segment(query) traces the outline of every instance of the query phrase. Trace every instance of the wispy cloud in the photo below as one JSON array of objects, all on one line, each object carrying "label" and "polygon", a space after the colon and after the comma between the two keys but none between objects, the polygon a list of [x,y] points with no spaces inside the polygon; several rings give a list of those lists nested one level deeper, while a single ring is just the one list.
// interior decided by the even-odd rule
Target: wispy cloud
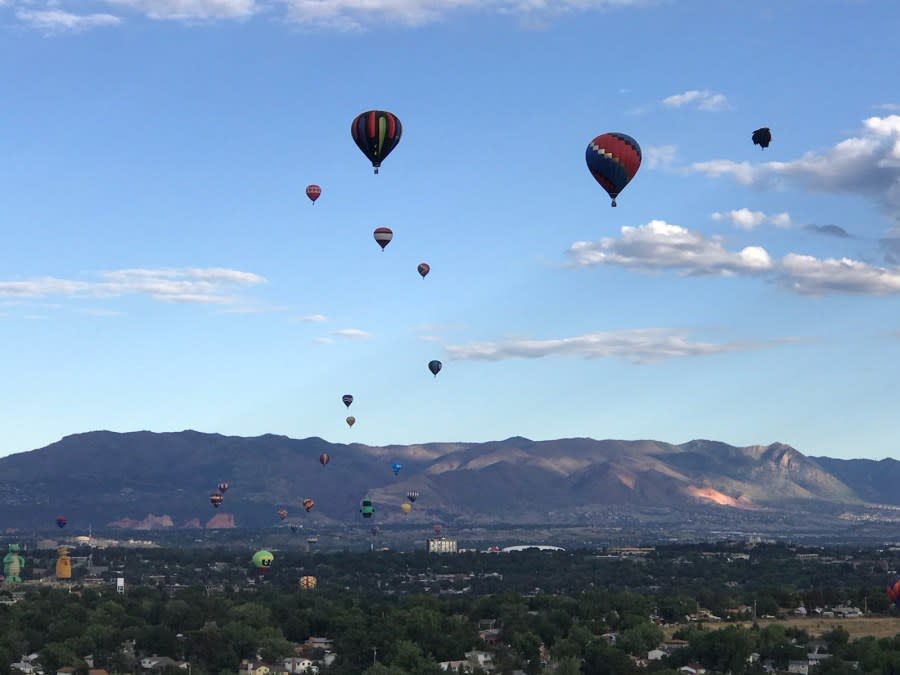
[{"label": "wispy cloud", "polygon": [[837,225],[831,224],[820,225],[814,224],[806,224],[803,229],[812,232],[828,236],[840,238],[850,238],[853,236],[843,228]]},{"label": "wispy cloud", "polygon": [[662,100],[663,105],[670,107],[678,107],[691,106],[699,110],[711,112],[715,112],[729,109],[730,105],[725,95],[708,90],[690,90],[682,93],[668,96]]},{"label": "wispy cloud", "polygon": [[767,214],[761,211],[752,211],[746,208],[742,208],[737,210],[732,210],[724,213],[720,212],[714,212],[711,216],[714,221],[728,221],[740,229],[751,230],[763,224],[770,224],[782,228],[787,228],[791,226],[791,219],[789,213],[785,212],[777,214]]},{"label": "wispy cloud", "polygon": [[900,103],[885,103],[874,106],[875,108],[887,111],[897,112],[900,111]]},{"label": "wispy cloud", "polygon": [[522,339],[499,342],[479,342],[445,347],[450,359],[494,361],[513,358],[539,358],[555,355],[573,356],[588,359],[615,357],[625,357],[636,363],[646,363],[676,358],[752,350],[797,341],[797,337],[763,342],[748,341],[721,343],[691,341],[686,331],[662,328],[648,328],[617,331],[594,332],[572,337],[549,339]]},{"label": "wispy cloud", "polygon": [[[135,14],[154,20],[165,20],[192,23],[214,21],[240,21],[267,14],[304,26],[344,31],[359,31],[378,24],[390,23],[410,27],[437,22],[461,13],[491,13],[510,16],[526,26],[540,26],[548,19],[568,13],[609,10],[620,8],[653,6],[666,0],[95,0],[118,12]],[[110,25],[121,22],[121,17],[110,14],[79,15],[61,10],[62,0],[0,0],[0,5],[19,6],[19,18],[30,25],[48,32],[71,31],[99,25]],[[71,6],[78,7],[77,0],[71,0]]]},{"label": "wispy cloud", "polygon": [[263,10],[263,3],[255,0],[105,0],[111,4],[129,8],[137,11],[152,19],[159,20],[201,20],[246,19]]},{"label": "wispy cloud", "polygon": [[319,323],[328,321],[327,316],[320,314],[315,314],[311,315],[303,316],[293,319],[297,322],[308,323]]},{"label": "wispy cloud", "polygon": [[779,187],[782,181],[793,182],[813,192],[855,194],[866,196],[876,201],[889,216],[900,222],[900,130],[900,114],[884,117],[872,117],[865,120],[860,135],[843,140],[825,152],[810,152],[797,159],[785,162],[769,162],[758,164],[719,159],[691,164],[686,170],[712,177],[731,176],[737,183],[765,188]]},{"label": "wispy cloud", "polygon": [[368,332],[360,329],[352,328],[342,329],[334,331],[332,334],[343,338],[352,339],[366,339],[373,336]]},{"label": "wispy cloud", "polygon": [[117,25],[122,21],[119,17],[105,13],[77,14],[57,9],[48,8],[43,10],[21,9],[16,11],[17,18],[27,25],[48,35],[65,32],[77,32],[97,27]]},{"label": "wispy cloud", "polygon": [[335,341],[331,338],[327,337],[322,336],[324,337],[319,337],[313,338],[313,342],[320,344],[330,344],[334,342]]},{"label": "wispy cloud", "polygon": [[226,305],[235,303],[239,299],[226,292],[235,288],[258,285],[266,282],[266,278],[252,273],[222,268],[186,268],[182,269],[162,268],[158,269],[128,269],[100,272],[98,280],[91,281],[44,277],[20,281],[0,281],[0,297],[10,297],[26,299],[62,296],[77,298],[109,298],[127,295],[145,295],[159,301]]},{"label": "wispy cloud", "polygon": [[663,145],[661,146],[648,146],[643,148],[642,157],[642,165],[651,169],[665,167],[670,165],[676,160],[677,148],[673,145]]},{"label": "wispy cloud", "polygon": [[720,237],[706,238],[701,234],[663,221],[655,220],[638,227],[623,226],[619,238],[607,237],[594,242],[577,241],[568,249],[574,267],[609,265],[642,270],[679,270],[685,275],[702,276],[755,276],[773,280],[783,287],[799,294],[812,295],[845,294],[876,295],[894,295],[900,293],[900,267],[881,268],[848,258],[819,259],[812,256],[789,253],[780,260],[773,260],[763,247],[749,246],[735,252],[723,248]]}]

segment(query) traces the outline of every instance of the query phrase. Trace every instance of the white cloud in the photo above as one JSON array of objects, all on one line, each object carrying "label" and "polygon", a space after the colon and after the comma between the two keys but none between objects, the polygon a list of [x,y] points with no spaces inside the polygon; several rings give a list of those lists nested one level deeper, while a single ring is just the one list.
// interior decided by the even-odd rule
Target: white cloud
[{"label": "white cloud", "polygon": [[334,331],[332,334],[340,337],[351,339],[366,339],[371,337],[371,334],[363,330],[352,328],[347,329],[342,329]]},{"label": "white cloud", "polygon": [[88,297],[116,297],[135,294],[148,296],[160,301],[211,304],[230,304],[238,300],[224,292],[234,287],[255,285],[267,282],[264,277],[252,273],[222,268],[189,268],[181,269],[163,268],[159,269],[129,269],[101,272],[99,281],[88,281],[43,277],[20,281],[0,281],[0,297],[33,298],[53,296]]},{"label": "white cloud", "polygon": [[16,12],[17,18],[33,28],[49,34],[64,32],[77,32],[96,27],[116,25],[122,22],[120,18],[107,13],[75,14],[58,9],[33,10],[21,9]]},{"label": "white cloud", "polygon": [[432,335],[420,335],[418,339],[428,342],[441,342],[442,338]]},{"label": "white cloud", "polygon": [[670,165],[675,161],[677,148],[673,145],[664,145],[662,146],[648,146],[643,149],[642,156],[642,164],[648,168],[652,169]]},{"label": "white cloud", "polygon": [[298,322],[307,323],[318,323],[325,322],[328,320],[326,316],[321,314],[314,314],[310,315],[298,317],[294,320]]},{"label": "white cloud", "polygon": [[511,358],[540,358],[553,355],[577,356],[588,359],[614,357],[627,357],[638,364],[675,358],[752,350],[794,339],[769,342],[744,342],[714,343],[690,341],[685,331],[660,328],[648,328],[617,331],[594,332],[572,337],[540,340],[530,339],[511,340],[503,342],[476,342],[463,345],[445,347],[451,359],[496,361]]},{"label": "white cloud", "polygon": [[610,265],[646,270],[681,270],[684,275],[740,275],[765,277],[794,292],[806,295],[855,294],[878,296],[900,294],[900,267],[880,268],[852,259],[823,259],[790,253],[778,261],[773,261],[763,247],[751,246],[734,253],[725,249],[718,238],[707,239],[700,234],[679,226],[656,220],[638,227],[623,227],[619,238],[604,238],[596,242],[576,242],[568,249],[575,267]]},{"label": "white cloud", "polygon": [[885,103],[874,106],[878,109],[889,111],[900,111],[900,103]]},{"label": "white cloud", "polygon": [[767,271],[773,266],[766,250],[753,246],[747,247],[738,252],[727,251],[718,240],[710,240],[685,228],[658,220],[654,220],[644,225],[637,227],[626,226],[621,228],[621,236],[617,238],[606,237],[596,242],[576,242],[570,247],[569,254],[573,257],[575,266],[610,265],[648,269],[684,269],[688,274],[701,275],[728,275],[740,272],[749,274]]},{"label": "white cloud", "polygon": [[714,177],[729,175],[740,184],[769,188],[776,187],[783,181],[793,182],[813,192],[856,194],[872,198],[892,217],[900,222],[900,127],[900,114],[865,119],[860,135],[843,140],[825,152],[810,152],[797,159],[785,162],[769,162],[758,164],[719,159],[691,164],[687,171]]},{"label": "white cloud", "polygon": [[201,20],[224,19],[241,19],[250,17],[263,9],[255,0],[105,0],[111,4],[129,7],[144,14],[151,19],[162,20]]},{"label": "white cloud", "polygon": [[712,112],[725,110],[729,108],[729,104],[725,95],[708,90],[690,90],[679,94],[671,95],[662,100],[663,104],[670,107],[681,107],[690,104],[694,105],[699,110],[708,111]]},{"label": "white cloud", "polygon": [[750,230],[763,224],[770,224],[782,228],[787,228],[792,225],[790,215],[786,212],[775,214],[767,214],[761,211],[751,211],[745,207],[737,210],[733,210],[724,213],[720,212],[714,212],[711,216],[713,220],[720,221],[727,220],[740,229]]},{"label": "white cloud", "polygon": [[297,23],[323,26],[351,30],[361,29],[367,24],[379,21],[393,21],[410,26],[416,26],[437,21],[454,11],[462,10],[481,11],[494,11],[532,20],[539,15],[559,14],[574,11],[582,11],[631,6],[644,6],[656,3],[652,0],[327,0],[286,0],[289,19]]},{"label": "white cloud", "polygon": [[326,337],[317,337],[313,339],[313,342],[320,344],[330,344],[334,342],[332,338]]}]

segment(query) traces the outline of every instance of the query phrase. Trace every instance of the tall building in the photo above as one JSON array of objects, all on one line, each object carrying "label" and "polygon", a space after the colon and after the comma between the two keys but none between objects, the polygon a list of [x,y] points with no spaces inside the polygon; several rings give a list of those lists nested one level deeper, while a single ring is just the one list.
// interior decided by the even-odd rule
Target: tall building
[{"label": "tall building", "polygon": [[124,577],[119,576],[116,580],[116,591],[120,594],[124,594],[125,590],[125,582]]},{"label": "tall building", "polygon": [[444,537],[432,539],[427,539],[427,551],[430,553],[457,553],[457,541],[454,539],[448,539]]}]

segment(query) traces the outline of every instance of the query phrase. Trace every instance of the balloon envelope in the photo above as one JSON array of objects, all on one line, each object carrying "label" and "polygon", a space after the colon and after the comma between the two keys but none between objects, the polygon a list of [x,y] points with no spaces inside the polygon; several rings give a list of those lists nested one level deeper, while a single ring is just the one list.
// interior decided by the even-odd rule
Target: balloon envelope
[{"label": "balloon envelope", "polygon": [[616,206],[616,198],[620,193],[634,177],[640,167],[642,156],[640,147],[636,140],[625,134],[617,132],[600,134],[590,142],[586,150],[586,163],[591,174],[610,196],[612,200],[612,206]]},{"label": "balloon envelope", "polygon": [[260,573],[265,573],[271,566],[274,560],[273,554],[267,550],[259,550],[253,555],[252,560],[254,565]]},{"label": "balloon envelope", "polygon": [[433,360],[428,363],[428,368],[432,374],[436,377],[437,374],[441,371],[442,367],[442,363],[437,360]]},{"label": "balloon envelope", "polygon": [[422,277],[424,279],[430,271],[430,266],[426,263],[420,263],[417,267],[418,272]]},{"label": "balloon envelope", "polygon": [[382,162],[393,150],[398,144],[402,135],[402,125],[400,121],[393,113],[379,110],[370,110],[356,116],[351,124],[351,135],[355,143],[360,150],[369,160],[374,168],[374,173],[378,174]]},{"label": "balloon envelope", "polygon": [[346,407],[349,407],[352,403],[354,399],[352,395],[346,394],[342,396],[342,401]]},{"label": "balloon envelope", "polygon": [[322,191],[319,185],[311,184],[306,187],[306,195],[314,204],[321,194]]},{"label": "balloon envelope", "polygon": [[386,227],[379,227],[374,230],[373,234],[374,238],[383,251],[393,237],[393,233],[391,229]]},{"label": "balloon envelope", "polygon": [[319,459],[320,465],[325,466],[330,460],[330,456],[326,453],[321,453]]},{"label": "balloon envelope", "polygon": [[356,418],[353,416],[348,416],[346,419],[346,424],[347,422],[348,426],[352,428],[356,421]]}]

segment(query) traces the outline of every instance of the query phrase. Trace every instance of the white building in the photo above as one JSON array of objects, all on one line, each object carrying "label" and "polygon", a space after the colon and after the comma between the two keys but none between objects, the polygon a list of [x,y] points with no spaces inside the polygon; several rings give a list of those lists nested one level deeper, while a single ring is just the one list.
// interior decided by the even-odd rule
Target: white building
[{"label": "white building", "polygon": [[444,537],[433,539],[427,539],[427,549],[429,553],[457,553],[457,541],[454,539],[448,539]]}]

